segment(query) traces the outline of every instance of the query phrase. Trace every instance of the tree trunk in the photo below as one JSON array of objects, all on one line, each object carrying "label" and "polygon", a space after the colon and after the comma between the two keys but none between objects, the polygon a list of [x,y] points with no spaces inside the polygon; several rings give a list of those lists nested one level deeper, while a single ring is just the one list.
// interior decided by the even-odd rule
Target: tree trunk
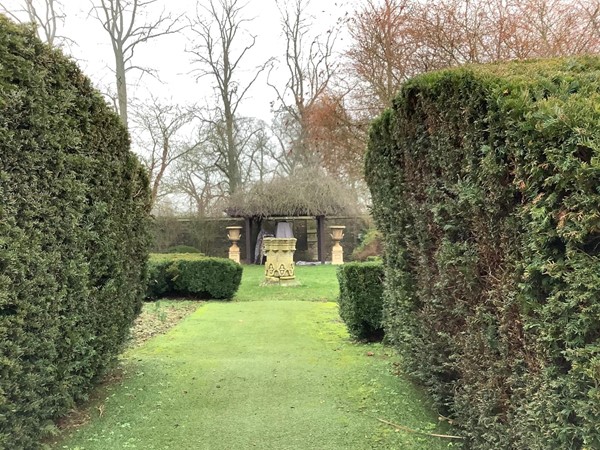
[{"label": "tree trunk", "polygon": [[118,103],[119,112],[118,112],[121,119],[126,128],[128,128],[128,106],[127,95],[126,72],[122,48],[118,50],[115,53],[116,71],[115,69]]},{"label": "tree trunk", "polygon": [[234,119],[230,105],[226,102],[225,107],[226,137],[227,143],[227,159],[229,182],[229,195],[233,194],[238,191],[241,183],[238,159],[238,151],[234,137]]}]

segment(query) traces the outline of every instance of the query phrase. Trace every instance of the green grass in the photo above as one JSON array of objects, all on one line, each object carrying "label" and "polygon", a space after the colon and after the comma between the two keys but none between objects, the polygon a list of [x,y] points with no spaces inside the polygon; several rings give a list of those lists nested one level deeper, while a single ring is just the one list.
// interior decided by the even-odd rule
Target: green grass
[{"label": "green grass", "polygon": [[[339,318],[337,304],[330,302],[300,302],[295,300],[322,300],[336,296],[335,267],[308,267],[298,271],[305,286],[292,288],[256,287],[259,271],[246,268],[239,300],[248,300],[255,292],[254,302],[211,302],[201,307],[169,332],[125,353],[122,364],[126,373],[122,382],[103,388],[103,405],[93,405],[90,423],[68,435],[53,448],[60,449],[241,449],[448,449],[448,441],[394,429],[379,422],[379,418],[423,431],[448,431],[437,419],[425,397],[405,377],[393,375],[397,367],[397,359],[390,350],[379,344],[358,344],[352,342]],[[280,294],[293,299],[281,299]]]},{"label": "green grass", "polygon": [[278,300],[303,301],[336,301],[339,294],[339,290],[336,277],[336,266],[329,265],[307,266],[296,266],[296,277],[301,285],[292,287],[278,286],[259,286],[264,278],[264,266],[250,265],[245,265],[241,284],[234,301]]}]

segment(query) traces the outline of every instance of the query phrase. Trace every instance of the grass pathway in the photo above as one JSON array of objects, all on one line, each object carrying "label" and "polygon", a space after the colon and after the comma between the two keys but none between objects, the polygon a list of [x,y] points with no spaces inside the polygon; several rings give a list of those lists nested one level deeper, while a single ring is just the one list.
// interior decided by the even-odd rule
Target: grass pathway
[{"label": "grass pathway", "polygon": [[448,448],[448,441],[398,431],[377,421],[379,417],[419,430],[445,432],[419,392],[405,378],[392,375],[395,360],[381,344],[362,345],[351,342],[339,318],[335,302],[264,301],[205,304],[166,335],[157,337],[125,354],[123,364],[127,373],[122,383],[107,388],[105,399],[92,421],[54,447],[72,449],[279,449],[429,449]]}]

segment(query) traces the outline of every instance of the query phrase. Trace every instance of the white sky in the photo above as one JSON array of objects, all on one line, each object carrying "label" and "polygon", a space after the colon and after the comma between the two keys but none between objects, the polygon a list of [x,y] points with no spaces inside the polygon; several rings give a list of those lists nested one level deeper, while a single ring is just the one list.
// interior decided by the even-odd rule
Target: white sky
[{"label": "white sky", "polygon": [[[128,72],[129,100],[148,98],[151,94],[159,98],[182,104],[205,104],[212,101],[211,80],[208,76],[197,81],[191,71],[194,67],[191,63],[192,55],[185,52],[190,46],[189,31],[180,34],[162,37],[138,47],[134,59],[134,64],[157,70],[161,83],[145,74],[140,81],[138,71]],[[84,71],[100,89],[113,88],[114,84],[112,48],[107,34],[95,17],[90,14],[92,0],[62,0],[66,17],[65,23],[58,32],[76,42],[65,50],[77,60]],[[240,76],[249,76],[255,67],[272,57],[281,59],[285,50],[285,42],[281,36],[280,15],[274,0],[247,0],[242,17],[254,19],[245,26],[257,37],[255,48],[243,59]],[[326,30],[347,12],[352,13],[354,1],[312,0],[309,11],[314,18],[315,28],[321,32]],[[242,115],[261,118],[268,121],[270,117],[270,102],[275,100],[274,92],[266,83],[266,72],[250,92],[240,111]],[[191,18],[195,17],[196,0],[158,0],[150,13],[150,17],[157,17],[163,8],[174,16],[184,13]],[[1,2],[8,8],[19,9],[20,0],[10,0]],[[285,70],[273,71],[275,77],[285,83]],[[346,41],[339,37],[337,49],[341,51]]]}]

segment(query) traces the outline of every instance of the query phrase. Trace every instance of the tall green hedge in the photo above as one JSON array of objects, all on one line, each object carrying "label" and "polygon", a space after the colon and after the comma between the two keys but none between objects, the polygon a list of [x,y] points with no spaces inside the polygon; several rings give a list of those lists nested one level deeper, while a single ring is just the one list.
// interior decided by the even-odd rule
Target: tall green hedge
[{"label": "tall green hedge", "polygon": [[409,371],[421,379],[462,429],[468,448],[487,449],[600,449],[600,186],[600,59],[580,58],[470,67],[428,74],[406,82],[394,103],[372,126],[365,173],[373,196],[373,214],[385,237],[386,256],[385,333],[403,353]]},{"label": "tall green hedge", "polygon": [[119,350],[141,305],[145,289],[145,266],[149,241],[148,222],[149,197],[147,176],[136,158],[129,150],[128,134],[118,118],[73,62],[39,41],[31,29],[17,26],[0,15],[0,449],[37,449],[39,436],[52,427],[52,419],[69,410],[106,368]]}]

